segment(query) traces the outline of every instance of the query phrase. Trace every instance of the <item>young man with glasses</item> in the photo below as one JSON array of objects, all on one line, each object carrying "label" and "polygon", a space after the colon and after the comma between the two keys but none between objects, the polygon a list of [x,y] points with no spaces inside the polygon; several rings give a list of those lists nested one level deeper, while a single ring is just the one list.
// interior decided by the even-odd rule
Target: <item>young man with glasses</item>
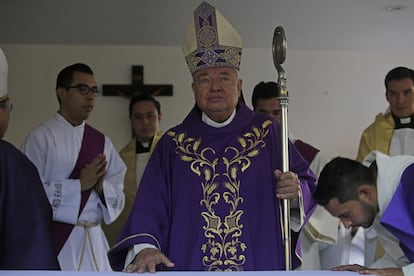
[{"label": "young man with glasses", "polygon": [[7,130],[12,106],[7,91],[7,82],[8,66],[7,61],[2,50],[0,49],[0,160],[0,256],[0,270],[26,269],[31,270],[39,269],[48,270],[55,270],[59,268],[52,244],[51,231],[52,213],[40,179],[37,170],[27,157],[12,145],[2,139]]},{"label": "young man with glasses", "polygon": [[123,184],[126,167],[111,142],[109,138],[85,123],[94,107],[96,98],[99,92],[92,70],[85,64],[77,63],[62,69],[57,78],[56,92],[59,103],[59,110],[54,116],[31,131],[23,143],[23,151],[36,166],[39,172],[45,189],[52,207],[54,223],[52,231],[55,249],[62,270],[95,271],[111,271],[106,253],[109,247],[100,224],[102,220],[107,224],[111,223],[118,217],[124,206]]}]

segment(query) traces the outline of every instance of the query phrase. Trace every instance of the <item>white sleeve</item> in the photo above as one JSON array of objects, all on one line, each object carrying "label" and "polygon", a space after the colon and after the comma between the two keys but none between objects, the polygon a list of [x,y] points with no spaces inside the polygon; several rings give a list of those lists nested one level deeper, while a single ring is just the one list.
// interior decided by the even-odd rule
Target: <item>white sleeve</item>
[{"label": "white sleeve", "polygon": [[112,143],[108,137],[105,137],[105,150],[104,152],[108,161],[106,174],[105,175],[103,185],[103,192],[105,200],[105,203],[102,202],[103,215],[105,223],[109,224],[115,220],[120,214],[123,209],[125,204],[124,185],[124,179],[126,171],[126,166],[115,149]]},{"label": "white sleeve", "polygon": [[43,184],[47,196],[52,208],[53,214],[53,220],[72,224],[76,224],[78,217],[81,198],[81,186],[79,180],[69,179],[57,179],[53,176],[56,172],[56,170],[52,170],[56,157],[56,151],[50,149],[51,138],[52,134],[47,131],[47,127],[42,129],[36,129],[29,134],[23,144],[21,149],[24,154],[30,159],[37,169]]},{"label": "white sleeve", "polygon": [[[298,198],[290,201],[290,217],[291,223],[290,228],[294,231],[298,233],[303,225],[305,218],[305,213],[303,204],[303,200],[302,191],[300,187],[299,191],[299,195]],[[281,205],[282,203],[284,201],[281,201]]]}]

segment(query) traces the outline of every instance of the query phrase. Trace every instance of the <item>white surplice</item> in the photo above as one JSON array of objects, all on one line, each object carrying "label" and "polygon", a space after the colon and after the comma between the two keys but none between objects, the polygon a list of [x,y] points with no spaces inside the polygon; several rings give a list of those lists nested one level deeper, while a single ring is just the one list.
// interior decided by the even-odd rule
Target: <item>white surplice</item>
[{"label": "white surplice", "polygon": [[81,187],[79,179],[68,179],[76,163],[82,142],[85,122],[78,126],[72,125],[57,113],[56,115],[32,130],[26,138],[22,146],[22,150],[37,167],[50,203],[52,207],[54,220],[75,225],[68,239],[59,254],[58,259],[62,270],[101,271],[111,271],[107,255],[109,247],[100,224],[102,219],[107,225],[116,219],[124,207],[124,201],[123,184],[126,167],[109,138],[105,136],[104,155],[106,156],[107,164],[106,172],[103,183],[103,189],[105,204],[93,189],[82,212],[78,218],[81,199]]},{"label": "white surplice", "polygon": [[380,222],[386,209],[387,209],[396,190],[400,182],[401,177],[405,169],[410,165],[414,163],[414,157],[409,155],[402,156],[390,157],[382,153],[375,151],[373,151],[364,159],[363,164],[368,167],[375,159],[377,166],[377,186],[378,204],[379,210],[372,225],[367,231],[374,230],[378,237],[384,249],[385,253],[383,257],[377,260],[370,267],[374,268],[395,267],[401,267],[403,271],[404,276],[409,276],[414,275],[414,263],[411,263],[405,255],[400,246],[398,239],[383,226]]}]

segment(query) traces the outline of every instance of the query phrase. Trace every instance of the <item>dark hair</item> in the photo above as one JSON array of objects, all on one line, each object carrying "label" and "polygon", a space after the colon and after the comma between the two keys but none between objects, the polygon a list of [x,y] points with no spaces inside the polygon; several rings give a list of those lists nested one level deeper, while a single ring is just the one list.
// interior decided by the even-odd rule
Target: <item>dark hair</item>
[{"label": "dark hair", "polygon": [[144,101],[149,101],[154,103],[155,107],[158,112],[158,114],[161,114],[161,107],[159,101],[158,101],[153,97],[149,95],[141,94],[143,95],[136,95],[130,100],[129,109],[129,118],[133,117],[132,116],[132,113],[133,107],[136,103]]},{"label": "dark hair", "polygon": [[346,158],[340,157],[336,157],[328,163],[326,165],[322,170],[318,179],[318,183],[316,187],[316,190],[313,195],[314,198],[317,203],[324,206],[328,204],[331,199],[337,198],[340,203],[344,203],[351,200],[357,200],[359,199],[357,187],[366,184],[371,185],[375,185],[376,171],[376,165],[369,168],[364,166],[360,162]]},{"label": "dark hair", "polygon": [[259,99],[268,99],[276,97],[278,97],[280,89],[278,84],[274,82],[264,82],[262,81],[255,86],[253,90],[252,99],[252,103],[254,111],[255,110]]},{"label": "dark hair", "polygon": [[396,67],[387,73],[387,74],[384,81],[386,89],[387,91],[388,89],[388,85],[390,81],[395,80],[399,80],[407,78],[411,79],[413,82],[414,84],[414,70],[404,67]]},{"label": "dark hair", "polygon": [[66,67],[60,71],[57,77],[56,88],[57,89],[58,87],[62,87],[67,89],[71,84],[73,80],[73,74],[75,71],[78,72],[82,72],[88,74],[93,75],[93,71],[92,70],[88,65],[81,63],[77,63]]}]

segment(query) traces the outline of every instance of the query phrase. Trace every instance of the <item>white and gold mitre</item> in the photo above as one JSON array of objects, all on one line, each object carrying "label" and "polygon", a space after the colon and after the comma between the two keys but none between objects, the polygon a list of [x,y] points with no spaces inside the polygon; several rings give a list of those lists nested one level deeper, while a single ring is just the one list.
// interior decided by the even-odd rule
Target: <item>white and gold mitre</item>
[{"label": "white and gold mitre", "polygon": [[194,11],[194,17],[188,29],[183,46],[183,52],[188,66],[192,75],[202,69],[218,67],[231,67],[239,70],[241,58],[242,46],[242,40],[240,35],[218,10],[206,2],[202,2]]}]

